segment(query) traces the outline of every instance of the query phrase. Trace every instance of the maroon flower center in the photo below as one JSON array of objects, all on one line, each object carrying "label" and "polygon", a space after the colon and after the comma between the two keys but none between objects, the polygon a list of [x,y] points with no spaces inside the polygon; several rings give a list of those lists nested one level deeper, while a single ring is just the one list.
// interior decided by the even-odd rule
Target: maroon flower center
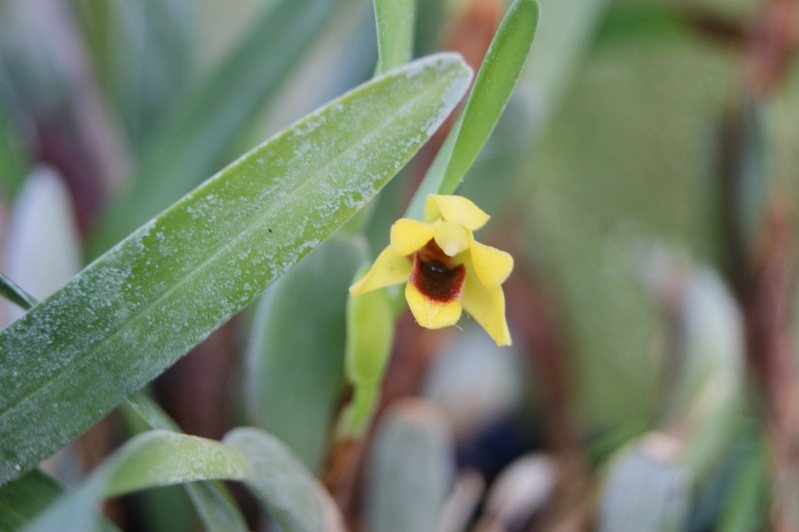
[{"label": "maroon flower center", "polygon": [[414,254],[413,268],[409,281],[414,284],[420,293],[433,300],[444,303],[448,303],[460,297],[464,289],[465,268],[462,264],[454,265],[452,259],[448,256],[431,240],[426,246]]}]

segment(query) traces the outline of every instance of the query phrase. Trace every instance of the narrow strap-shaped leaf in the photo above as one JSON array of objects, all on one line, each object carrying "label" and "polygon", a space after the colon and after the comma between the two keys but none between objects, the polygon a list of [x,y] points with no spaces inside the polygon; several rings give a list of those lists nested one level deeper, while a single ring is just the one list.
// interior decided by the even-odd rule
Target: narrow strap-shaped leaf
[{"label": "narrow strap-shaped leaf", "polygon": [[490,135],[500,116],[520,75],[534,37],[538,20],[538,5],[535,0],[516,0],[509,9],[499,27],[480,68],[466,106],[442,147],[410,204],[406,216],[421,219],[427,194],[452,194]]},{"label": "narrow strap-shaped leaf", "polygon": [[[228,490],[220,481],[204,481],[184,484],[185,489],[191,500],[206,529],[211,532],[223,532],[246,531],[248,526]],[[120,408],[133,415],[151,429],[160,429],[180,432],[178,425],[152,400],[142,392],[138,392],[130,397]]]},{"label": "narrow strap-shaped leaf", "polygon": [[49,531],[53,530],[81,532],[94,529],[98,521],[97,503],[103,499],[152,487],[163,486],[208,479],[241,479],[250,473],[250,461],[235,448],[207,439],[161,430],[156,430],[141,434],[128,442],[93,474],[88,482],[75,491],[61,498],[27,528],[28,531]]},{"label": "narrow strap-shaped leaf", "polygon": [[321,532],[332,529],[326,523],[326,507],[332,504],[327,493],[296,456],[286,446],[273,436],[257,429],[249,428],[238,428],[227,434],[223,442],[241,451],[251,462],[252,467],[248,476],[243,479],[244,483],[267,509],[271,518],[286,532]]},{"label": "narrow strap-shaped leaf", "polygon": [[383,73],[407,63],[412,57],[415,15],[415,0],[374,0],[374,6],[376,22],[379,58],[378,72]]},{"label": "narrow strap-shaped leaf", "polygon": [[28,310],[34,306],[37,302],[35,298],[26,292],[0,271],[0,295],[1,295],[24,310]]},{"label": "narrow strap-shaped leaf", "polygon": [[362,85],[249,152],[84,269],[73,281],[0,333],[0,483],[16,478],[81,432],[133,392],[151,380],[248,303],[268,285],[350,218],[403,166],[448,115],[469,84],[470,72],[458,55],[442,54],[423,59]]},{"label": "narrow strap-shaped leaf", "polygon": [[259,109],[277,90],[284,79],[321,32],[340,0],[280,0],[277,5],[268,7],[230,55],[194,90],[188,94],[159,134],[154,135],[131,181],[130,188],[110,206],[98,227],[89,251],[91,258],[103,252],[133,230],[196,186],[209,175],[220,168]]}]

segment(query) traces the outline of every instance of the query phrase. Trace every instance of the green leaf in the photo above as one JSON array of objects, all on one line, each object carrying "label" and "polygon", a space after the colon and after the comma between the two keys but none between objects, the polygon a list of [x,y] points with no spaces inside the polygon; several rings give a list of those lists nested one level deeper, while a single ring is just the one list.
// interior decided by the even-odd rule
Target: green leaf
[{"label": "green leaf", "polygon": [[245,133],[257,110],[276,93],[281,84],[319,34],[340,0],[282,0],[276,6],[268,8],[226,60],[184,98],[160,133],[154,135],[130,182],[130,188],[112,204],[99,224],[90,249],[90,256],[94,257],[107,249],[131,231],[197,185],[208,176],[222,167],[239,137]]},{"label": "green leaf", "polygon": [[538,5],[535,0],[516,0],[507,12],[494,37],[475,80],[470,96],[462,113],[439,152],[410,204],[406,216],[421,219],[428,194],[452,194],[490,135],[502,112],[520,75],[534,37],[538,20]]},{"label": "green leaf", "polygon": [[35,531],[59,530],[80,532],[94,529],[99,515],[95,506],[100,500],[148,488],[208,479],[241,479],[250,473],[250,461],[237,450],[227,445],[207,439],[159,430],[144,433],[132,439],[103,464],[82,487],[60,499],[30,525],[28,530]]},{"label": "green leaf", "polygon": [[252,465],[250,474],[242,480],[250,490],[264,505],[281,530],[288,532],[304,532],[330,530],[325,524],[325,509],[327,505],[333,504],[326,492],[321,489],[316,480],[297,457],[284,445],[274,437],[260,430],[251,428],[238,428],[227,434],[223,441],[248,457]]},{"label": "green leaf", "polygon": [[323,244],[278,281],[261,299],[253,325],[253,335],[248,357],[247,379],[249,402],[258,425],[266,429],[287,444],[311,470],[318,471],[324,460],[329,429],[344,382],[345,309],[348,287],[356,270],[367,254],[362,239],[341,237],[337,235]]},{"label": "green leaf", "polygon": [[84,430],[131,393],[143,386],[256,297],[260,292],[361,208],[410,158],[447,116],[468,86],[471,73],[457,54],[443,54],[423,59],[364,84],[252,150],[88,266],[74,280],[0,333],[0,484],[19,476]]},{"label": "green leaf", "polygon": [[[186,483],[184,487],[189,496],[206,529],[213,532],[246,531],[247,526],[245,521],[228,490],[222,483],[213,481]],[[131,415],[148,426],[149,429],[160,429],[180,432],[179,427],[156,403],[143,393],[139,392],[130,397],[123,405],[122,410],[127,415]]]},{"label": "green leaf", "polygon": [[37,470],[32,470],[22,477],[0,488],[0,530],[6,531],[17,530],[34,518],[46,508],[62,494],[63,488],[58,482],[47,475]]},{"label": "green leaf", "polygon": [[35,298],[26,292],[10,279],[1,272],[0,273],[0,295],[1,295],[18,306],[23,310],[27,310],[31,308],[37,303]]},{"label": "green leaf", "polygon": [[376,22],[379,57],[378,72],[383,73],[407,63],[412,57],[413,39],[415,16],[415,0],[374,0],[374,5]]}]

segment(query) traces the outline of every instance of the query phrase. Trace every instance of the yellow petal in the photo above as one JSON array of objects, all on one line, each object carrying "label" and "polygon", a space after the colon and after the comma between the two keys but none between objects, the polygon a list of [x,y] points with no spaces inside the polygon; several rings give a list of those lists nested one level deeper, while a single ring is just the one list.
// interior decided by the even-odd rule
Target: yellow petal
[{"label": "yellow petal", "polygon": [[406,286],[405,293],[406,299],[414,317],[419,324],[429,329],[436,329],[448,326],[453,325],[459,320],[462,310],[461,303],[457,298],[450,302],[442,302],[429,298],[422,294],[411,281]]},{"label": "yellow petal", "polygon": [[403,256],[409,255],[423,247],[433,238],[434,230],[433,226],[429,224],[415,220],[405,218],[401,218],[394,223],[391,228],[390,237],[391,246],[396,255]]},{"label": "yellow petal", "polygon": [[513,269],[514,261],[510,254],[490,246],[485,245],[475,241],[472,236],[470,244],[471,259],[476,273],[482,283],[488,287],[496,287],[502,284],[507,278]]},{"label": "yellow petal", "polygon": [[505,316],[505,303],[504,294],[500,286],[487,287],[480,281],[471,265],[466,263],[466,277],[464,290],[461,301],[464,308],[486,331],[499,346],[511,345],[511,340]]},{"label": "yellow petal", "polygon": [[406,258],[395,254],[391,247],[387,247],[376,259],[371,269],[359,280],[352,285],[349,290],[352,296],[357,296],[369,291],[407,281],[412,269],[412,263]]},{"label": "yellow petal", "polygon": [[435,226],[434,237],[436,243],[446,255],[452,257],[468,248],[470,241],[470,232],[461,225],[453,222],[444,221]]},{"label": "yellow petal", "polygon": [[473,231],[478,229],[484,225],[489,220],[490,216],[483,211],[471,201],[463,197],[455,195],[431,195],[427,197],[425,208],[425,220],[429,223],[441,218],[447,221],[459,223],[468,229]]}]

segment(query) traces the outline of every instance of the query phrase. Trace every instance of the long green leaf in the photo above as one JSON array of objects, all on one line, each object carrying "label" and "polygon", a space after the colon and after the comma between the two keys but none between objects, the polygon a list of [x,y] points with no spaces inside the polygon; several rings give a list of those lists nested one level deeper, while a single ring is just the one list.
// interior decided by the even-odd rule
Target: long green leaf
[{"label": "long green leaf", "polygon": [[64,288],[40,304],[0,334],[0,484],[20,475],[84,430],[131,393],[144,385],[251,301],[260,292],[361,208],[410,158],[450,112],[469,84],[470,72],[458,55],[442,54],[417,61],[355,89],[243,156],[94,262]]},{"label": "long green leaf", "polygon": [[296,456],[276,438],[262,431],[251,428],[238,428],[227,434],[223,441],[249,458],[251,465],[250,474],[242,480],[250,490],[264,505],[281,530],[288,532],[320,532],[331,529],[325,524],[326,514],[325,508],[331,503],[328,495]]},{"label": "long green leaf", "polygon": [[270,6],[228,58],[185,98],[160,134],[154,135],[131,181],[131,188],[111,205],[99,226],[90,250],[91,256],[97,256],[130,232],[196,186],[206,177],[221,168],[236,143],[260,108],[277,90],[284,79],[321,32],[340,0],[281,0],[275,7]]},{"label": "long green leaf", "polygon": [[535,0],[516,0],[509,9],[499,27],[480,68],[466,106],[442,147],[409,206],[407,216],[413,218],[421,218],[427,196],[432,193],[452,194],[490,135],[502,112],[521,73],[536,31],[539,11]]},{"label": "long green leaf", "polygon": [[374,0],[379,56],[378,72],[383,73],[407,63],[412,58],[415,14],[415,0]]},{"label": "long green leaf", "polygon": [[[244,519],[226,487],[221,482],[215,481],[185,483],[184,488],[189,496],[206,529],[212,532],[223,532],[246,531],[247,527]],[[159,429],[180,432],[179,427],[156,403],[143,393],[139,392],[130,397],[123,405],[121,409],[124,413],[134,415],[136,420],[143,422],[150,430]]]},{"label": "long green leaf", "polygon": [[251,467],[249,459],[232,447],[207,439],[160,430],[156,430],[141,434],[128,442],[121,450],[116,453],[79,489],[60,499],[29,526],[28,531],[46,531],[55,530],[80,532],[94,529],[99,515],[95,506],[100,500],[148,488],[209,479],[242,479],[250,473]]},{"label": "long green leaf", "polygon": [[357,268],[367,258],[364,243],[359,239],[337,235],[326,242],[272,286],[261,299],[253,326],[253,338],[248,354],[248,395],[256,422],[289,446],[311,470],[317,471],[323,464],[330,424],[344,383],[345,308],[349,285]]}]

